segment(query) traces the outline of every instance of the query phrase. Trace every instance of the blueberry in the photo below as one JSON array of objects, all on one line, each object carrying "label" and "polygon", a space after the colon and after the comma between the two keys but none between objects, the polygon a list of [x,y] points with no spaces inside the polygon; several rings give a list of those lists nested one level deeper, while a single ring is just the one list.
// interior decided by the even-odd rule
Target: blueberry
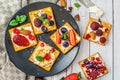
[{"label": "blueberry", "polygon": [[49,26],[53,26],[54,25],[54,21],[52,20],[49,21]]},{"label": "blueberry", "polygon": [[46,28],[48,27],[42,26],[41,29],[44,33],[47,32],[48,29]]},{"label": "blueberry", "polygon": [[69,43],[68,42],[64,42],[63,45],[64,47],[68,47],[69,45]]},{"label": "blueberry", "polygon": [[64,26],[62,29],[61,27],[61,32],[63,33],[67,32],[67,30]]},{"label": "blueberry", "polygon": [[47,14],[43,13],[45,14],[41,14],[41,15],[45,20],[47,18]]},{"label": "blueberry", "polygon": [[37,27],[41,27],[42,23],[42,22],[39,18],[35,18],[34,21],[34,25]]},{"label": "blueberry", "polygon": [[87,59],[85,59],[84,62],[84,64],[89,64],[91,62]]},{"label": "blueberry", "polygon": [[88,64],[89,69],[90,68],[91,68],[95,67],[91,64]]},{"label": "blueberry", "polygon": [[96,69],[100,69],[100,66],[96,65],[95,67]]}]

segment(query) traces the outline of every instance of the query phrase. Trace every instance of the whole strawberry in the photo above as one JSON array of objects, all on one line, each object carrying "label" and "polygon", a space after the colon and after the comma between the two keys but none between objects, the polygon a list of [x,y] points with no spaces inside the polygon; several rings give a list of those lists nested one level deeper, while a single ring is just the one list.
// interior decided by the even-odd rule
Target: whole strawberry
[{"label": "whole strawberry", "polygon": [[66,78],[63,77],[59,80],[80,80],[81,79],[81,75],[80,71],[77,75],[77,73],[72,73],[65,77]]}]

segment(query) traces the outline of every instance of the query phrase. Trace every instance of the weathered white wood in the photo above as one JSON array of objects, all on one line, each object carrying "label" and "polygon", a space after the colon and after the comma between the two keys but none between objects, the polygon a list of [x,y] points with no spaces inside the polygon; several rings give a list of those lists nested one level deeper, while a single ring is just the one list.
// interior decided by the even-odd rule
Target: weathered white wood
[{"label": "weathered white wood", "polygon": [[[100,52],[101,55],[105,63],[109,70],[109,73],[106,75],[97,79],[98,80],[112,80],[113,76],[112,75],[113,66],[112,68],[113,62],[112,64],[113,56],[113,52],[112,54],[113,48],[113,42],[112,44],[113,40],[113,35],[112,37],[113,32],[111,29],[110,35],[108,39],[108,41],[106,45],[107,46],[102,46],[98,44],[92,43],[91,41],[90,46],[90,54],[92,54],[96,52]],[[102,19],[104,21],[106,21],[110,23],[111,25],[112,23],[112,19],[113,21],[112,14],[112,0],[91,0],[104,11],[104,15]]]}]

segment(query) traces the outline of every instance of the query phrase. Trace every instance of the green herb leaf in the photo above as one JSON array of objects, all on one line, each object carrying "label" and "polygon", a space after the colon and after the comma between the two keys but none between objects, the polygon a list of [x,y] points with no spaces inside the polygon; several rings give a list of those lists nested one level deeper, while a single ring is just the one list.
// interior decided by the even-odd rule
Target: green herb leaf
[{"label": "green herb leaf", "polygon": [[78,78],[81,79],[82,78],[81,73],[80,71],[78,74]]},{"label": "green herb leaf", "polygon": [[39,61],[43,61],[44,59],[44,58],[40,56],[36,56],[36,59]]},{"label": "green herb leaf", "polygon": [[63,34],[64,41],[65,40],[67,40],[68,39],[67,34],[67,32]]},{"label": "green herb leaf", "polygon": [[64,77],[63,77],[59,80],[64,80]]},{"label": "green herb leaf", "polygon": [[20,16],[18,14],[16,17],[16,21],[19,22],[20,20]]},{"label": "green herb leaf", "polygon": [[77,9],[78,8],[81,6],[79,3],[74,3],[74,5]]},{"label": "green herb leaf", "polygon": [[39,19],[42,21],[44,21],[44,18],[41,16],[39,16]]},{"label": "green herb leaf", "polygon": [[21,31],[25,29],[23,28],[20,29]]},{"label": "green herb leaf", "polygon": [[26,21],[26,17],[27,19],[26,15],[20,15],[20,23],[19,21],[20,24]]},{"label": "green herb leaf", "polygon": [[63,35],[61,35],[60,38],[63,39]]},{"label": "green herb leaf", "polygon": [[10,20],[10,26],[17,26],[18,24],[18,23],[14,18],[11,22]]},{"label": "green herb leaf", "polygon": [[44,22],[47,24],[49,24],[49,20],[48,19],[44,19],[43,23]]}]

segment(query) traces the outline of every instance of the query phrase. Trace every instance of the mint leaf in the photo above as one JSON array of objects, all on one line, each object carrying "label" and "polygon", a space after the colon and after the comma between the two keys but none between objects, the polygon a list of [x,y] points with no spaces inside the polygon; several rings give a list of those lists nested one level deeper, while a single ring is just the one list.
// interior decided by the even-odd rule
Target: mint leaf
[{"label": "mint leaf", "polygon": [[68,39],[67,34],[67,32],[63,34],[64,41],[65,40],[67,40]]},{"label": "mint leaf", "polygon": [[27,15],[20,15],[20,22],[18,23],[22,23],[25,22],[27,17],[25,16]]},{"label": "mint leaf", "polygon": [[20,20],[20,16],[18,14],[16,17],[16,21],[19,22]]},{"label": "mint leaf", "polygon": [[49,20],[48,19],[44,19],[43,23],[44,22],[47,24],[49,24]]},{"label": "mint leaf", "polygon": [[79,3],[74,3],[74,5],[77,9],[78,8],[81,6]]},{"label": "mint leaf", "polygon": [[44,21],[44,18],[41,16],[38,18],[42,21]]},{"label": "mint leaf", "polygon": [[44,59],[44,58],[40,56],[36,56],[36,59],[39,61],[43,61]]},{"label": "mint leaf", "polygon": [[17,26],[18,24],[18,23],[14,18],[11,22],[10,20],[10,26]]}]

